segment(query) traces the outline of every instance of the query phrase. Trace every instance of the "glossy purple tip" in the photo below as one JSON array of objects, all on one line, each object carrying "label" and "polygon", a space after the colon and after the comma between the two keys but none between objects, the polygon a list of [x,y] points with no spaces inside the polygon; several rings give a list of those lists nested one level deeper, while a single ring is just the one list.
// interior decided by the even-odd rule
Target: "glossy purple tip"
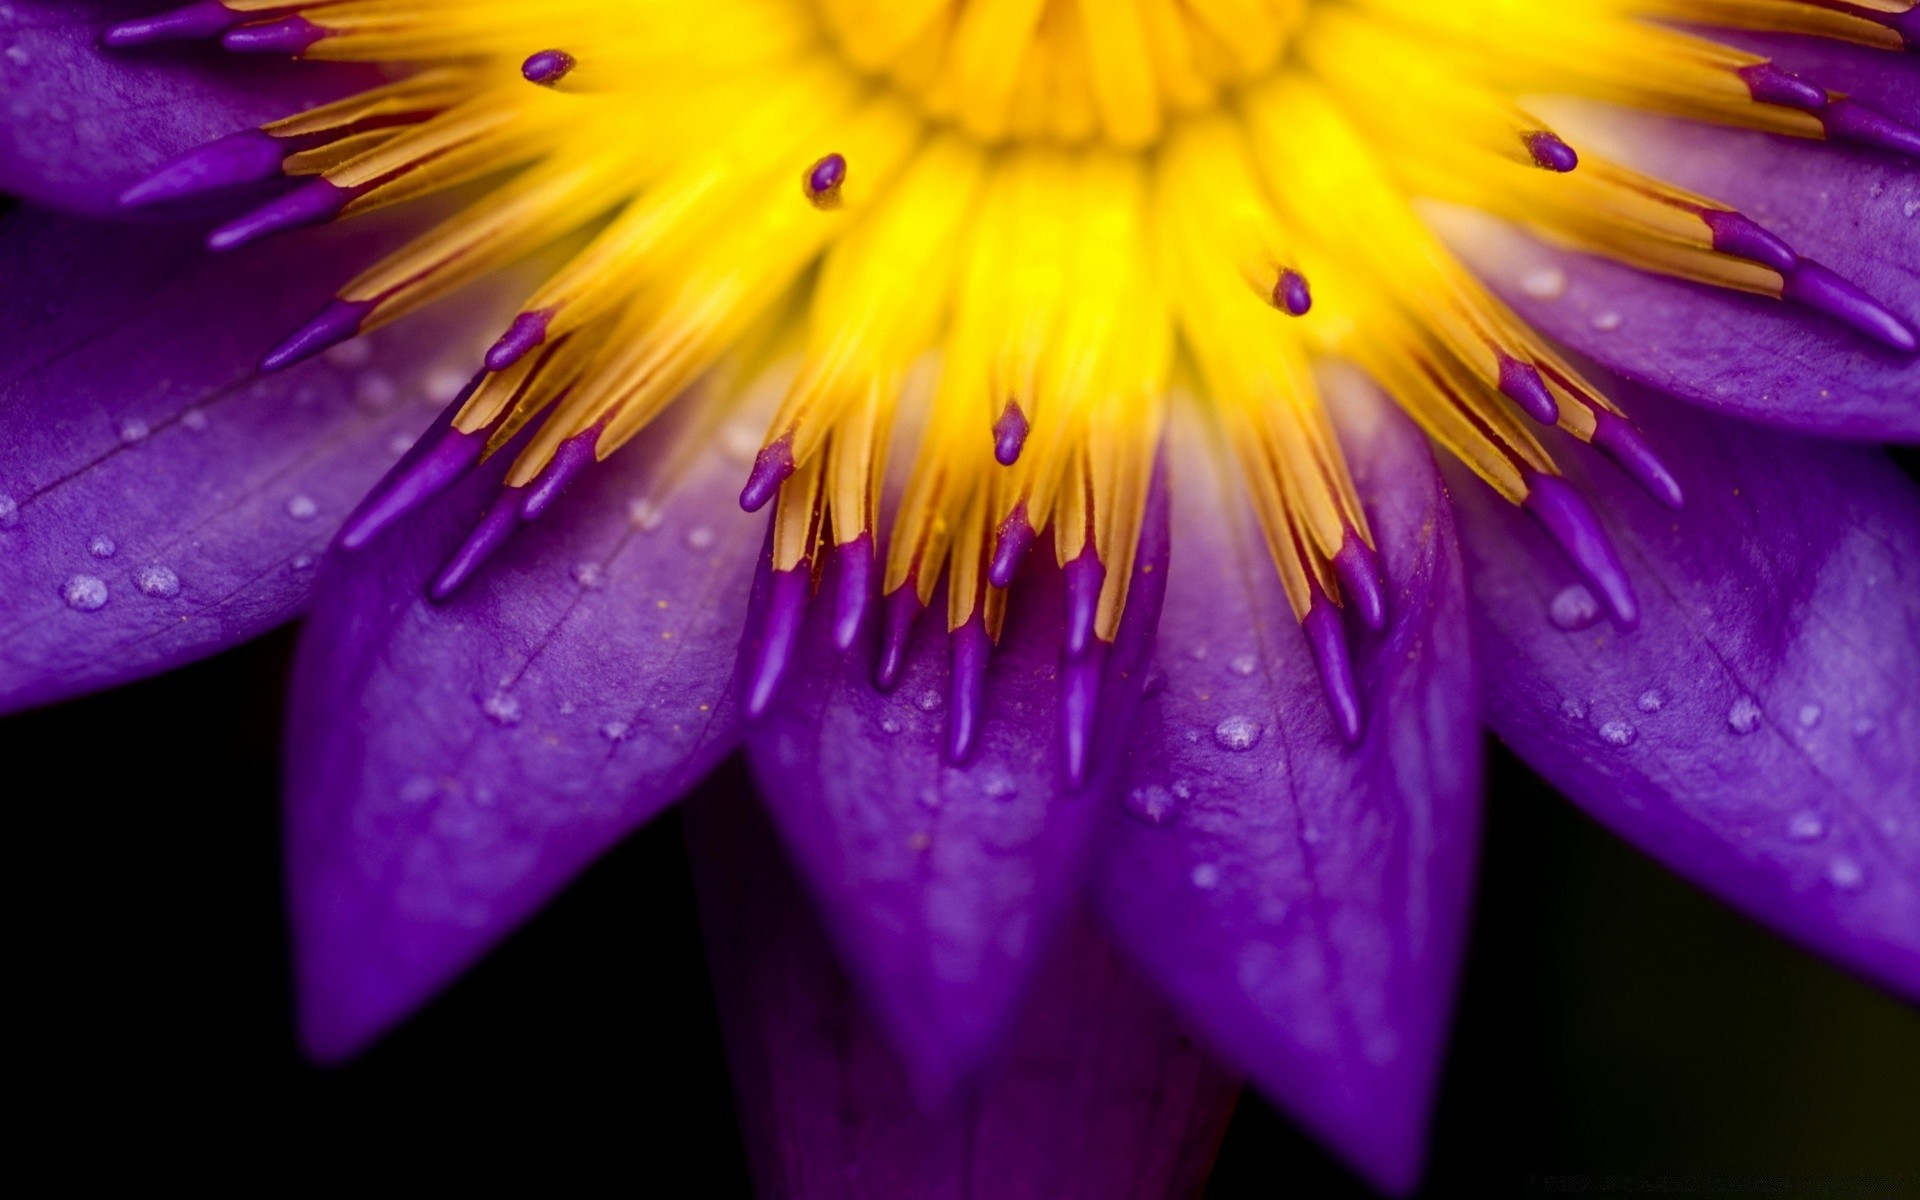
[{"label": "glossy purple tip", "polygon": [[906,660],[908,645],[914,624],[924,609],[913,578],[909,579],[882,600],[884,617],[881,649],[875,676],[876,687],[882,691],[890,691],[898,683]]},{"label": "glossy purple tip", "polygon": [[[479,460],[487,440],[487,431],[460,432],[443,417],[404,457],[373,492],[362,501],[342,527],[338,541],[348,551],[360,549],[387,528],[459,480]],[[463,399],[449,408],[449,416],[461,406]]]},{"label": "glossy purple tip", "polygon": [[1825,106],[1829,99],[1828,93],[1823,89],[1782,69],[1770,62],[1765,62],[1739,69],[1736,73],[1747,86],[1751,96],[1757,102],[1777,105],[1813,112]]},{"label": "glossy purple tip", "polygon": [[526,81],[540,86],[553,87],[575,68],[577,60],[565,51],[557,49],[549,49],[537,52],[527,57],[522,63],[521,74]]},{"label": "glossy purple tip", "polygon": [[1516,403],[1529,417],[1544,425],[1553,426],[1559,421],[1558,404],[1535,366],[1501,354],[1500,358],[1499,391]]},{"label": "glossy purple tip", "polygon": [[1800,259],[1793,270],[1786,273],[1782,299],[1802,304],[1826,314],[1890,348],[1910,355],[1920,348],[1913,332],[1903,321],[1859,288],[1827,268],[1811,260]]},{"label": "glossy purple tip", "polygon": [[1036,532],[1027,517],[1023,502],[1017,505],[999,527],[988,574],[989,580],[994,586],[1005,588],[1010,586],[1027,551],[1035,540]]},{"label": "glossy purple tip", "polygon": [[794,569],[773,572],[761,633],[749,673],[747,711],[750,716],[757,717],[765,713],[776,696],[798,645],[812,589],[811,562],[803,560]]},{"label": "glossy purple tip", "polygon": [[216,252],[232,250],[275,233],[321,224],[333,219],[356,194],[354,190],[341,188],[324,179],[314,179],[303,184],[294,190],[214,230],[207,239],[208,248]]},{"label": "glossy purple tip", "polygon": [[195,3],[149,16],[121,22],[109,27],[102,36],[102,43],[110,48],[120,49],[162,42],[209,39],[218,36],[246,19],[245,15],[229,9],[217,0],[200,0]]},{"label": "glossy purple tip", "polygon": [[503,488],[457,550],[430,585],[429,596],[434,603],[445,602],[467,582],[491,556],[503,546],[520,524],[520,497],[517,489]]},{"label": "glossy purple tip", "polygon": [[1085,786],[1091,761],[1100,689],[1108,646],[1096,640],[1090,653],[1065,662],[1062,677],[1061,712],[1064,756],[1069,789],[1076,791]]},{"label": "glossy purple tip", "polygon": [[1638,601],[1616,551],[1592,509],[1572,486],[1562,478],[1529,471],[1525,477],[1531,491],[1522,506],[1537,519],[1565,553],[1591,588],[1599,594],[1618,625],[1631,630],[1638,622]]},{"label": "glossy purple tip", "polygon": [[992,641],[986,632],[983,613],[977,610],[967,622],[950,633],[950,691],[947,728],[946,761],[953,766],[964,766],[975,748],[985,702],[987,669],[993,647]]},{"label": "glossy purple tip", "polygon": [[1292,268],[1282,269],[1271,295],[1274,306],[1294,317],[1303,317],[1311,311],[1313,302],[1310,285],[1304,276]]},{"label": "glossy purple tip", "polygon": [[760,450],[739,499],[740,507],[749,513],[758,511],[777,496],[781,486],[794,472],[795,464],[792,453],[792,434],[782,435]]},{"label": "glossy purple tip", "polygon": [[596,447],[605,420],[562,441],[556,450],[554,456],[527,488],[520,515],[526,522],[538,519],[583,472],[597,461]]},{"label": "glossy purple tip", "polygon": [[242,53],[277,54],[297,56],[328,35],[328,31],[300,16],[291,16],[280,19],[244,25],[231,29],[221,39],[223,47],[229,51]]},{"label": "glossy purple tip", "polygon": [[1310,607],[1303,625],[1331,713],[1344,739],[1350,744],[1357,743],[1361,733],[1362,713],[1344,629],[1338,608],[1315,583],[1312,587]]},{"label": "glossy purple tip", "polygon": [[872,604],[875,584],[876,554],[872,532],[863,532],[854,540],[835,546],[834,554],[837,571],[833,633],[834,645],[843,653],[851,650],[860,637]]},{"label": "glossy purple tip", "polygon": [[1800,256],[1788,244],[1741,213],[1729,211],[1708,210],[1699,214],[1711,231],[1713,248],[1717,251],[1757,262],[1783,274],[1794,271]]},{"label": "glossy purple tip", "polygon": [[134,208],[157,204],[242,184],[260,181],[277,175],[292,145],[258,130],[247,130],[216,140],[181,155],[123,192],[117,201],[121,207]]},{"label": "glossy purple tip", "polygon": [[1090,540],[1082,554],[1067,564],[1064,570],[1066,602],[1066,654],[1071,658],[1077,658],[1085,654],[1096,640],[1096,630],[1100,599],[1106,576],[1106,569]]},{"label": "glossy purple tip", "polygon": [[528,353],[545,342],[553,310],[544,309],[518,313],[508,328],[486,353],[485,361],[489,370],[497,372],[506,370]]},{"label": "glossy purple tip", "polygon": [[1016,400],[1009,399],[994,427],[995,451],[996,460],[1003,466],[1012,466],[1018,461],[1030,430],[1030,424]]},{"label": "glossy purple tip", "polygon": [[1551,131],[1541,130],[1524,133],[1521,139],[1535,165],[1542,169],[1558,173],[1570,173],[1579,166],[1579,157],[1571,147]]},{"label": "glossy purple tip", "polygon": [[1684,507],[1684,494],[1675,477],[1649,445],[1639,430],[1629,422],[1603,410],[1596,414],[1597,426],[1592,442],[1641,487],[1667,508],[1677,512]]},{"label": "glossy purple tip", "polygon": [[297,364],[357,335],[365,319],[376,306],[372,301],[347,301],[336,299],[330,301],[315,317],[266,354],[258,365],[263,372],[275,372]]},{"label": "glossy purple tip", "polygon": [[1911,157],[1920,158],[1920,132],[1851,98],[1835,98],[1816,114],[1830,139],[1894,151]]},{"label": "glossy purple tip", "polygon": [[803,189],[809,200],[818,207],[829,208],[838,203],[841,189],[847,176],[848,164],[844,156],[838,153],[831,153],[816,161],[807,171],[803,180]]},{"label": "glossy purple tip", "polygon": [[1356,531],[1349,529],[1333,562],[1336,575],[1364,624],[1377,633],[1386,626],[1386,602],[1378,556]]}]

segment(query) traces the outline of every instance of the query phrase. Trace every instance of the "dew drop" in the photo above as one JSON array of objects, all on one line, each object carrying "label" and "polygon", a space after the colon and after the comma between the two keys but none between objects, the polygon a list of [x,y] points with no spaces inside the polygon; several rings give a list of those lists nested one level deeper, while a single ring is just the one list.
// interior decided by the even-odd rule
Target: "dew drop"
[{"label": "dew drop", "polygon": [[1204,642],[1190,647],[1187,652],[1189,657],[1195,661],[1205,661],[1209,654],[1209,648]]},{"label": "dew drop", "polygon": [[1546,266],[1529,270],[1520,281],[1521,290],[1531,297],[1543,300],[1557,300],[1565,293],[1568,283],[1567,272],[1556,266]]},{"label": "dew drop", "polygon": [[1864,738],[1871,735],[1877,729],[1877,722],[1871,717],[1864,716],[1855,720],[1851,727],[1851,731],[1856,738]]},{"label": "dew drop", "polygon": [[1652,714],[1661,711],[1665,703],[1665,698],[1658,690],[1648,689],[1640,694],[1636,702],[1636,706],[1641,713]]},{"label": "dew drop", "polygon": [[424,400],[436,406],[444,407],[457,399],[465,388],[468,380],[467,373],[456,366],[447,365],[435,368],[426,375],[422,383],[422,394]]},{"label": "dew drop", "polygon": [[9,495],[0,494],[0,529],[9,529],[15,527],[19,521],[19,510],[17,501]]},{"label": "dew drop", "polygon": [[627,722],[615,720],[605,723],[599,729],[600,736],[611,742],[618,743],[624,741],[628,735],[630,727]]},{"label": "dew drop", "polygon": [[391,409],[399,398],[399,389],[390,376],[378,372],[368,372],[355,379],[353,391],[353,403],[364,410],[377,413]]},{"label": "dew drop", "polygon": [[1818,724],[1823,714],[1823,710],[1820,705],[1813,703],[1802,704],[1797,714],[1800,725],[1804,728],[1810,729]]},{"label": "dew drop", "polygon": [[1003,769],[994,769],[985,773],[981,783],[982,790],[988,797],[1003,802],[1011,799],[1017,791],[1017,782]]},{"label": "dew drop", "polygon": [[177,573],[166,565],[153,564],[140,568],[135,577],[136,586],[145,595],[156,598],[169,598],[178,594],[181,586]]},{"label": "dew drop", "polygon": [[1637,735],[1633,727],[1624,721],[1612,720],[1601,725],[1599,732],[1601,739],[1609,745],[1616,747],[1624,747],[1632,743]]},{"label": "dew drop", "polygon": [[1580,584],[1574,584],[1562,589],[1552,600],[1549,607],[1549,619],[1554,626],[1564,631],[1578,631],[1592,626],[1601,619],[1602,611],[1598,602],[1588,588]]},{"label": "dew drop", "polygon": [[1221,874],[1219,867],[1211,863],[1202,863],[1195,866],[1191,871],[1190,878],[1194,887],[1203,890],[1211,890],[1219,885]]},{"label": "dew drop", "polygon": [[564,716],[574,714],[577,710],[577,706],[572,700],[563,700],[558,706],[557,710],[559,714]]},{"label": "dew drop", "polygon": [[588,590],[597,590],[605,586],[605,573],[600,564],[592,562],[582,562],[574,565],[570,570],[570,576],[578,587]]},{"label": "dew drop", "polygon": [[635,498],[629,501],[626,509],[629,522],[636,529],[642,532],[651,532],[657,529],[664,519],[664,513],[660,507],[649,499]]},{"label": "dew drop", "polygon": [[111,537],[105,534],[94,534],[88,542],[88,553],[98,559],[108,559],[113,557],[117,550],[117,545]]},{"label": "dew drop", "polygon": [[884,733],[895,734],[899,733],[902,727],[900,722],[896,719],[890,716],[882,719],[880,726]]},{"label": "dew drop", "polygon": [[389,453],[397,457],[406,454],[415,445],[415,439],[404,433],[396,433],[386,442]]},{"label": "dew drop", "polygon": [[1213,734],[1214,740],[1218,746],[1232,752],[1243,752],[1251,749],[1262,739],[1263,727],[1245,716],[1235,715],[1223,719],[1216,727]]},{"label": "dew drop", "polygon": [[481,705],[483,713],[498,726],[509,727],[519,724],[522,716],[521,705],[517,698],[505,693],[494,693],[485,699]]},{"label": "dew drop", "polygon": [[704,550],[712,548],[717,541],[717,537],[713,530],[704,526],[698,526],[688,532],[685,538],[685,542],[688,547],[695,550]]},{"label": "dew drop", "polygon": [[319,511],[317,503],[310,497],[304,494],[298,494],[286,500],[285,509],[288,516],[297,521],[306,521],[314,519]]},{"label": "dew drop", "polygon": [[1752,733],[1759,726],[1761,715],[1761,709],[1752,697],[1743,696],[1734,703],[1728,714],[1728,726],[1735,734],[1744,735]]},{"label": "dew drop", "polygon": [[1180,806],[1180,800],[1171,789],[1157,785],[1148,785],[1129,790],[1124,800],[1124,811],[1130,816],[1152,827],[1162,827],[1174,818]]},{"label": "dew drop", "polygon": [[1908,200],[1903,204],[1902,208],[1903,214],[1910,219],[1920,213],[1920,200]]},{"label": "dew drop", "polygon": [[1826,824],[1819,815],[1810,811],[1804,811],[1793,816],[1788,822],[1787,831],[1789,838],[1795,842],[1808,843],[1820,840],[1826,834]]},{"label": "dew drop", "polygon": [[118,437],[123,445],[133,445],[145,440],[151,433],[150,427],[145,421],[135,418],[127,418],[118,424]]},{"label": "dew drop", "polygon": [[738,422],[732,422],[723,427],[720,433],[720,439],[724,453],[737,462],[743,464],[753,463],[761,447],[761,435],[754,427]]},{"label": "dew drop", "polygon": [[403,803],[412,806],[422,804],[433,797],[437,789],[433,779],[423,775],[413,775],[400,788],[399,797]]},{"label": "dew drop", "polygon": [[1255,655],[1249,653],[1235,656],[1229,663],[1229,669],[1234,675],[1242,677],[1251,677],[1257,669],[1258,661]]},{"label": "dew drop", "polygon": [[943,699],[940,693],[934,689],[927,689],[918,696],[916,702],[918,707],[925,712],[935,712],[943,705]]},{"label": "dew drop", "polygon": [[1624,320],[1620,313],[1612,311],[1606,311],[1595,316],[1591,323],[1593,328],[1602,332],[1611,332],[1620,328]]},{"label": "dew drop", "polygon": [[1827,878],[1837,888],[1848,891],[1858,890],[1864,882],[1864,870],[1858,862],[1849,857],[1839,856],[1832,860],[1828,867]]},{"label": "dew drop", "polygon": [[16,66],[26,66],[31,58],[29,51],[23,46],[16,44],[8,47],[4,53],[6,58]]},{"label": "dew drop", "polygon": [[1585,720],[1587,713],[1586,705],[1580,700],[1573,698],[1568,698],[1562,701],[1560,708],[1561,714],[1570,720],[1579,721]]},{"label": "dew drop", "polygon": [[312,568],[315,560],[310,554],[299,554],[289,561],[289,565],[292,570],[299,571],[304,571]]},{"label": "dew drop", "polygon": [[208,427],[209,421],[207,413],[202,409],[196,407],[185,410],[180,417],[180,423],[185,429],[196,432],[204,431]]},{"label": "dew drop", "polygon": [[365,367],[373,358],[373,347],[371,341],[362,336],[338,344],[323,352],[322,357],[327,364],[338,369],[350,371]]},{"label": "dew drop", "polygon": [[97,576],[77,574],[68,578],[62,586],[61,594],[67,606],[78,611],[89,612],[98,610],[106,604],[108,597],[107,584]]},{"label": "dew drop", "polygon": [[938,808],[943,800],[939,791],[934,785],[926,785],[921,788],[917,794],[918,803],[923,807],[930,809]]}]

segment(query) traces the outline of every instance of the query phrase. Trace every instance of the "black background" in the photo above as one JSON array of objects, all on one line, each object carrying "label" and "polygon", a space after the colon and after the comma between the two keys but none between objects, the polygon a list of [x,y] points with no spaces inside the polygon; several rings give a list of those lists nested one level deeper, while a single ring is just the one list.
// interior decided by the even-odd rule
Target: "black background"
[{"label": "black background", "polygon": [[[326,1072],[303,1064],[292,1042],[278,874],[276,776],[284,678],[295,635],[290,630],[168,676],[0,722],[15,897],[10,1093],[33,1114],[15,1133],[16,1154],[52,1154],[75,1178],[124,1169],[153,1177],[481,1184],[536,1170],[549,1187],[601,1179],[641,1195],[745,1196],[749,1194],[676,817],[660,820],[622,846],[432,1007],[353,1065]],[[1633,853],[1493,746],[1483,873],[1465,986],[1437,1118],[1429,1195],[1547,1194],[1548,1177],[1585,1176],[1599,1194],[1670,1194],[1688,1186],[1773,1195],[1920,1195],[1920,1014],[1787,946]],[[1208,1196],[1364,1196],[1364,1188],[1251,1096],[1240,1106]],[[736,764],[708,786],[747,786]]]}]

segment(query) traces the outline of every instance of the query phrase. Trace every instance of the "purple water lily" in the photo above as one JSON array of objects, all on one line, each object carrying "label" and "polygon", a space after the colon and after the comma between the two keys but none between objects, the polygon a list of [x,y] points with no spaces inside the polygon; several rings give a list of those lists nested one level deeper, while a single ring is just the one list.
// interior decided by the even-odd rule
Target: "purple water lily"
[{"label": "purple water lily", "polygon": [[[1416,1183],[1471,898],[1483,722],[1575,803],[1654,857],[1773,928],[1906,998],[1920,997],[1920,494],[1873,443],[1920,440],[1920,90],[1914,9],[1810,0],[1771,25],[1706,0],[1481,13],[1538,36],[1502,76],[1430,5],[1254,3],[1244,61],[1195,52],[1187,80],[1091,6],[923,3],[925,29],[857,4],[731,0],[687,30],[668,4],[420,2],[399,17],[362,5],[207,0],[181,8],[17,0],[0,17],[0,185],[23,202],[0,218],[0,706],[20,709],[171,669],[304,615],[287,741],[287,845],[302,1041],[317,1060],[348,1058],[421,1006],[607,849],[744,748],[768,817],[711,808],[688,814],[713,967],[756,1176],[769,1194],[947,1195],[1183,1194],[1203,1180],[1242,1076],[1385,1191]],[[1013,68],[1078,37],[1084,99],[1026,115]],[[1571,92],[1653,112],[1523,114],[1538,69]],[[1138,4],[1199,46],[1217,5]],[[1747,27],[1697,40],[1612,9]],[[956,81],[944,92],[908,60],[923,41]],[[1716,76],[1647,55],[1707,45]],[[1407,128],[1403,84],[1446,136]],[[1577,35],[1596,65],[1549,61]]]}]

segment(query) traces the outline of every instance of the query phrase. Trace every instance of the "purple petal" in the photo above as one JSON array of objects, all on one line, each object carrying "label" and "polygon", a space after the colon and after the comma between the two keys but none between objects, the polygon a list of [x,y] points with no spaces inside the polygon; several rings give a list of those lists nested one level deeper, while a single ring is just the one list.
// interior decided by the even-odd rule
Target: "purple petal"
[{"label": "purple petal", "polygon": [[[1656,276],[1601,259],[1557,250],[1491,228],[1461,247],[1495,288],[1540,330],[1625,376],[1718,412],[1825,436],[1881,440],[1920,440],[1920,358],[1896,353],[1805,307]],[[1914,329],[1920,329],[1920,170],[1892,156],[1622,113],[1614,128],[1634,165],[1733,205],[1798,250],[1859,286]]]},{"label": "purple petal", "polygon": [[311,591],[314,562],[357,499],[446,401],[444,379],[461,380],[465,333],[501,311],[507,298],[492,289],[374,336],[288,375],[258,379],[252,365],[286,328],[302,320],[347,273],[405,232],[391,221],[290,239],[231,260],[207,256],[191,232],[111,225],[23,210],[0,217],[0,329],[0,665],[0,709],[20,708],[154,673],[250,638],[295,615]]},{"label": "purple petal", "polygon": [[1159,640],[1166,687],[1149,698],[1131,740],[1129,792],[1102,820],[1094,892],[1115,938],[1223,1056],[1381,1187],[1400,1192],[1415,1183],[1464,934],[1478,824],[1479,746],[1463,572],[1446,497],[1425,443],[1403,418],[1366,394],[1356,396],[1341,423],[1388,579],[1388,629],[1374,636],[1349,619],[1366,722],[1362,743],[1349,748],[1330,715],[1310,652],[1235,481],[1188,429],[1175,448],[1173,573]]},{"label": "purple petal", "polygon": [[598,854],[671,802],[736,744],[732,677],[764,524],[730,504],[741,466],[707,445],[683,464],[663,428],[590,473],[550,512],[521,530],[451,601],[432,605],[424,591],[496,489],[510,455],[499,455],[437,503],[328,565],[296,662],[289,744],[287,841],[302,1035],[310,1053],[327,1060],[352,1053],[423,1002],[530,914]]},{"label": "purple petal", "polygon": [[1564,453],[1570,479],[1596,500],[1644,603],[1639,629],[1623,636],[1604,624],[1569,632],[1549,616],[1574,579],[1532,525],[1472,483],[1459,484],[1491,723],[1526,760],[1587,811],[1663,862],[1780,931],[1908,995],[1920,995],[1920,494],[1878,452],[1814,443],[1710,418],[1633,389],[1625,396],[1686,487],[1688,507],[1677,516],[1653,504],[1588,452]]},{"label": "purple petal", "polygon": [[867,653],[842,654],[832,646],[832,605],[816,601],[783,694],[750,736],[752,761],[771,813],[853,974],[900,1054],[923,1102],[934,1107],[950,1099],[999,1044],[1031,976],[1079,887],[1098,797],[1111,782],[1122,735],[1138,697],[1165,574],[1164,508],[1158,499],[1150,512],[1126,616],[1110,656],[1094,740],[1095,768],[1083,789],[1070,789],[1061,732],[1064,591],[1060,574],[1043,554],[1015,586],[1004,636],[990,661],[971,765],[958,769],[945,763],[949,658],[941,598],[915,629],[899,685],[888,694],[874,690]]},{"label": "purple petal", "polygon": [[109,52],[99,44],[100,33],[112,22],[137,14],[133,6],[101,0],[12,0],[10,21],[0,16],[0,34],[8,41],[0,65],[0,190],[79,212],[112,215],[120,192],[176,155],[202,144],[342,95],[369,82],[366,70],[335,65],[239,61],[211,46],[156,46]]},{"label": "purple petal", "polygon": [[1183,1038],[1164,1005],[1135,980],[1085,920],[1074,920],[1057,940],[1016,1025],[1004,1064],[959,1110],[942,1118],[920,1114],[902,1071],[873,1021],[862,1011],[760,810],[744,795],[707,797],[687,811],[688,836],[743,1129],[760,1194],[805,1199],[912,1196],[916,1200],[1048,1200],[1063,1196],[1151,1198],[1196,1196],[1208,1172],[1238,1091],[1237,1084]]}]

